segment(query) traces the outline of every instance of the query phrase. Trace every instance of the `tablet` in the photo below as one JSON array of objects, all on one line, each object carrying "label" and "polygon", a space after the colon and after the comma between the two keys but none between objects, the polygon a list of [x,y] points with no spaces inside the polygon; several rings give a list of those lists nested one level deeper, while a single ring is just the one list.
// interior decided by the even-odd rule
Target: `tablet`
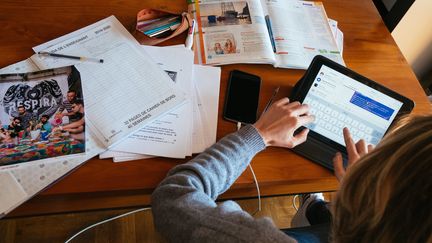
[{"label": "tablet", "polygon": [[413,101],[365,77],[322,56],[316,56],[303,77],[296,86],[291,96],[291,100],[296,100],[302,103],[310,105],[310,112],[316,117],[315,121],[307,126],[310,130],[309,137],[313,137],[316,143],[317,141],[345,154],[346,155],[345,145],[342,131],[344,127],[348,127],[355,142],[363,138],[368,144],[377,145],[397,118],[402,115],[410,113],[415,105]]}]

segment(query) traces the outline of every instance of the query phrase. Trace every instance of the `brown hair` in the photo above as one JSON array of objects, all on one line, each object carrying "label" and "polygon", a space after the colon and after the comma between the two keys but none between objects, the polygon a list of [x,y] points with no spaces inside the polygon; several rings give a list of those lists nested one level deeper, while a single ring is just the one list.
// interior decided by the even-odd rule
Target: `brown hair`
[{"label": "brown hair", "polygon": [[333,232],[332,237],[334,242],[432,242],[432,115],[422,116],[404,117],[398,124],[381,142],[376,149],[359,160],[346,174],[334,204]]}]

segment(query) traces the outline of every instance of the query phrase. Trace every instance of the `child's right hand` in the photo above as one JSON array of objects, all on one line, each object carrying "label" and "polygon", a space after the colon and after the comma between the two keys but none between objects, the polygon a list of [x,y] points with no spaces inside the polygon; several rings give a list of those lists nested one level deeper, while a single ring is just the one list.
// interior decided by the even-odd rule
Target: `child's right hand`
[{"label": "child's right hand", "polygon": [[348,164],[346,169],[344,168],[342,155],[338,152],[333,158],[334,168],[334,172],[339,181],[341,181],[346,173],[346,171],[362,157],[366,154],[370,152],[374,149],[373,145],[367,145],[364,139],[362,139],[355,143],[350,134],[349,129],[345,127],[343,130],[344,139],[348,155]]}]

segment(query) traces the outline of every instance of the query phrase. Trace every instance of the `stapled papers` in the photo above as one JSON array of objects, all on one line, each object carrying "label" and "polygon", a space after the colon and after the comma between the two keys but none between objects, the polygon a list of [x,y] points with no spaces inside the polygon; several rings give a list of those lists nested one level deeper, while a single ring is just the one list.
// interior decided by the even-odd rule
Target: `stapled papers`
[{"label": "stapled papers", "polygon": [[[138,132],[129,137],[116,146],[100,155],[101,158],[108,158],[113,157],[115,161],[123,161],[127,160],[148,158],[152,156],[160,156],[178,158],[183,158],[194,153],[202,152],[206,148],[215,142],[216,138],[217,115],[219,95],[220,75],[220,68],[216,67],[206,67],[198,65],[192,65],[193,57],[192,52],[184,48],[174,47],[157,47],[143,46],[143,50],[149,54],[162,69],[171,74],[177,85],[186,90],[188,102],[180,107],[150,124],[144,127]],[[178,56],[182,56],[181,60],[177,59]],[[185,110],[185,106],[190,108]]]}]

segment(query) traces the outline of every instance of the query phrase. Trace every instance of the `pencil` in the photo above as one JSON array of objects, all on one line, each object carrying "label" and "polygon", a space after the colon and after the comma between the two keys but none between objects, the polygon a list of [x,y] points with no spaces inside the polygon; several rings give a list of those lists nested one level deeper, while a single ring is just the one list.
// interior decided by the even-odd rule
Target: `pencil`
[{"label": "pencil", "polygon": [[38,52],[38,54],[42,55],[46,55],[56,57],[66,58],[78,60],[83,61],[91,61],[101,63],[105,62],[104,61],[103,59],[92,58],[84,57],[75,56],[60,54],[53,53],[47,52]]},{"label": "pencil", "polygon": [[266,112],[273,102],[273,101],[276,96],[278,92],[280,87],[277,87],[274,91],[270,99],[267,104],[262,113],[263,115]]}]

